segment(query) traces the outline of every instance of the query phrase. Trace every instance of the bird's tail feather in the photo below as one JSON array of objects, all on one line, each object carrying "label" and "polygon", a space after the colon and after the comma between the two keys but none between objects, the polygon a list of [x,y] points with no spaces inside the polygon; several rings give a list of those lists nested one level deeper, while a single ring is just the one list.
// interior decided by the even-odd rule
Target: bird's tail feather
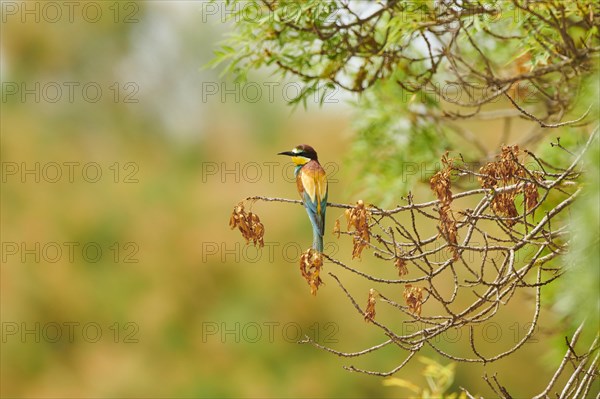
[{"label": "bird's tail feather", "polygon": [[323,237],[317,229],[313,229],[313,248],[321,253],[323,252],[323,246],[324,248],[323,241]]}]

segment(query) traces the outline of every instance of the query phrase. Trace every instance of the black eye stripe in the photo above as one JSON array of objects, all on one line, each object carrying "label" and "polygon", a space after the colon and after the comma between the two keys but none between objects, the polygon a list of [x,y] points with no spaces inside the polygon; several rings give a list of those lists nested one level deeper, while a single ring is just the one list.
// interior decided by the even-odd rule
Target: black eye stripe
[{"label": "black eye stripe", "polygon": [[307,152],[304,151],[300,152],[294,155],[295,156],[306,157],[304,158],[314,159],[313,156],[312,156]]}]

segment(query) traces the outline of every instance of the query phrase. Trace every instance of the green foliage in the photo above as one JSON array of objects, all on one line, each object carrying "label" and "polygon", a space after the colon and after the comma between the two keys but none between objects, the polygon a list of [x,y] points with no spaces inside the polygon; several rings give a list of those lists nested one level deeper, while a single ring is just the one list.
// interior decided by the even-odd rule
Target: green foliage
[{"label": "green foliage", "polygon": [[569,252],[562,260],[567,273],[558,283],[554,295],[556,295],[554,309],[565,318],[573,332],[584,319],[587,327],[583,333],[585,341],[589,344],[600,331],[600,298],[598,294],[598,283],[600,279],[600,260],[598,256],[600,251],[600,143],[596,139],[586,159],[585,169],[586,175],[582,196],[578,204],[573,211],[572,222],[577,228],[573,230],[572,246]]},{"label": "green foliage", "polygon": [[399,387],[411,392],[413,396],[409,398],[428,399],[438,398],[445,399],[466,399],[466,395],[464,392],[458,393],[447,393],[454,381],[456,363],[451,363],[445,366],[432,359],[425,357],[420,357],[420,361],[427,366],[423,369],[422,374],[425,378],[427,383],[427,388],[422,388],[418,385],[410,381],[400,378],[394,377],[384,380],[384,385],[392,387]]},{"label": "green foliage", "polygon": [[[432,119],[418,115],[418,109],[422,109],[422,104],[413,98],[417,95],[409,93],[393,82],[386,81],[377,83],[370,91],[363,94],[356,104],[355,128],[358,133],[350,156],[352,160],[370,160],[359,164],[361,180],[357,183],[362,189],[361,195],[372,199],[383,206],[394,205],[400,195],[406,195],[415,182],[425,181],[432,176],[439,167],[439,154],[451,147],[447,132],[443,125],[432,123]],[[437,106],[432,101],[430,106]]]},{"label": "green foliage", "polygon": [[[236,21],[236,31],[217,52],[213,64],[227,63],[226,72],[232,72],[243,80],[247,70],[275,64],[279,73],[299,77],[309,88],[315,83],[333,83],[350,91],[361,92],[380,81],[400,82],[407,87],[419,88],[447,83],[448,79],[461,83],[465,82],[456,79],[458,70],[473,84],[481,84],[483,88],[495,89],[486,78],[494,75],[497,87],[515,77],[515,68],[528,73],[550,74],[565,64],[578,69],[575,60],[567,61],[574,54],[586,59],[598,41],[598,27],[593,23],[595,2],[590,0],[574,2],[541,1],[531,5],[517,1],[464,1],[462,9],[432,1],[401,2],[383,1],[372,3],[356,1],[281,1],[277,2],[228,0],[230,20]],[[546,86],[547,91],[559,90],[557,86]],[[300,96],[310,95],[309,89]],[[249,9],[258,11],[249,14]],[[554,20],[564,25],[555,25]]]},{"label": "green foliage", "polygon": [[[459,151],[468,161],[481,161],[498,151],[490,148],[486,152],[451,122],[459,115],[476,115],[484,104],[495,110],[502,93],[509,95],[519,104],[549,123],[566,114],[581,97],[582,81],[596,72],[599,47],[597,16],[600,12],[595,1],[564,2],[549,0],[532,3],[513,0],[463,1],[460,6],[432,1],[399,2],[390,0],[377,2],[351,1],[244,1],[230,0],[225,3],[236,30],[216,53],[212,66],[226,64],[223,73],[230,73],[240,80],[245,80],[249,70],[268,66],[282,79],[297,79],[303,86],[300,94],[289,102],[293,105],[307,104],[307,100],[318,94],[321,105],[334,87],[362,95],[355,102],[358,137],[350,160],[370,159],[360,166],[362,179],[358,184],[371,189],[362,192],[384,205],[393,203],[418,181],[425,181],[435,168],[435,160],[446,150]],[[462,114],[456,108],[468,107]],[[593,96],[585,102],[584,112]],[[486,131],[488,126],[482,124],[479,128]],[[482,136],[476,130],[471,136]],[[415,163],[419,171],[413,174]]]}]

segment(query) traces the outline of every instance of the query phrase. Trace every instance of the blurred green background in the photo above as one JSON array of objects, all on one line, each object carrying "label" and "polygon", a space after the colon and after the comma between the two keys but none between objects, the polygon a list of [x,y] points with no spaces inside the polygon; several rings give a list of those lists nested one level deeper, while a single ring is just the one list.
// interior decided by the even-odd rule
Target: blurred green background
[{"label": "blurred green background", "polygon": [[[330,176],[330,202],[355,202],[362,189],[352,184],[357,170],[347,155],[353,140],[348,98],[337,92],[320,108],[317,102],[294,112],[285,104],[300,86],[271,79],[268,74],[252,76],[253,85],[239,86],[202,66],[210,61],[219,41],[232,29],[221,12],[201,2],[155,1],[147,2],[2,2],[1,62],[2,254],[0,311],[2,324],[1,395],[10,397],[406,397],[410,391],[383,385],[381,379],[346,372],[343,365],[382,370],[393,369],[407,354],[392,348],[358,359],[343,359],[295,342],[305,335],[342,351],[357,351],[385,340],[378,330],[361,319],[330,277],[315,298],[298,271],[297,256],[312,241],[304,210],[297,205],[256,203],[252,208],[264,222],[266,247],[261,251],[245,246],[239,233],[228,228],[229,215],[237,202],[250,195],[297,198],[290,165],[274,154],[304,142],[315,146]],[[536,340],[510,358],[485,367],[458,365],[452,391],[467,385],[471,392],[490,393],[480,375],[500,371],[503,383],[525,396],[540,390],[551,376],[556,358],[548,357],[542,328]],[[527,306],[507,310],[497,338],[484,347],[493,352],[509,347],[525,330],[532,298],[523,298]],[[413,361],[399,376],[425,387],[421,363]],[[350,254],[349,246],[331,236],[325,238],[332,253]],[[442,346],[469,353],[468,341],[455,345],[451,336]],[[348,279],[348,288],[367,293],[369,284]],[[328,212],[328,227],[343,213],[333,208]],[[425,201],[432,198],[425,186],[415,189]],[[450,362],[423,351],[444,365]],[[495,136],[494,126],[487,124],[488,135]]]}]

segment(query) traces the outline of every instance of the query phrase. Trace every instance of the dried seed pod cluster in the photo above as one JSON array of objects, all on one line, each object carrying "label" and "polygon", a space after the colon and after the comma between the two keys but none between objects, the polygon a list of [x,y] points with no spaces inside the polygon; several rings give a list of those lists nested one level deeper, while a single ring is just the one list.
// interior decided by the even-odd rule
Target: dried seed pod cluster
[{"label": "dried seed pod cluster", "polygon": [[366,309],[364,313],[364,321],[369,322],[374,319],[374,318],[376,314],[375,308],[377,297],[376,291],[372,288],[370,288],[368,296],[368,300]]},{"label": "dried seed pod cluster", "polygon": [[[478,179],[482,188],[493,189],[504,187],[521,182],[526,178],[526,173],[524,168],[519,164],[518,157],[520,153],[519,146],[504,146],[496,161],[488,163],[480,168]],[[508,190],[496,193],[491,203],[491,207],[495,214],[501,216],[511,218],[504,221],[509,227],[517,223],[514,219],[519,215],[515,203],[515,196],[522,192],[524,195],[526,208],[531,209],[537,205],[538,199],[538,191],[536,185],[530,182],[526,182],[513,190]]]},{"label": "dried seed pod cluster", "polygon": [[410,312],[419,316],[420,316],[421,312],[421,308],[423,301],[423,293],[422,295],[423,288],[414,286],[410,284],[406,284],[404,289],[403,296],[408,307]]},{"label": "dried seed pod cluster", "polygon": [[245,212],[244,205],[241,201],[237,206],[235,206],[230,218],[229,224],[232,230],[237,227],[248,244],[252,241],[255,246],[264,247],[264,227],[260,220],[259,216],[257,214],[250,212]]},{"label": "dried seed pod cluster", "polygon": [[457,260],[459,256],[458,251],[456,247],[457,243],[457,227],[455,219],[451,209],[452,198],[451,183],[450,179],[452,170],[452,160],[448,158],[447,153],[440,159],[445,167],[436,173],[430,180],[430,186],[440,203],[438,210],[440,218],[439,221],[439,228],[442,235],[451,246],[453,254],[453,259]]},{"label": "dried seed pod cluster", "polygon": [[348,227],[348,231],[354,230],[353,243],[353,249],[352,258],[360,258],[363,249],[369,245],[370,241],[369,223],[370,219],[370,213],[362,200],[359,200],[354,208],[348,209],[345,212]]},{"label": "dried seed pod cluster", "polygon": [[310,287],[312,295],[316,295],[318,289],[323,282],[320,277],[320,272],[323,265],[323,254],[311,248],[301,254],[300,261],[300,270],[303,277],[306,280]]},{"label": "dried seed pod cluster", "polygon": [[525,205],[527,209],[533,209],[538,203],[539,196],[538,187],[533,183],[528,182],[524,184],[523,191],[525,201]]},{"label": "dried seed pod cluster", "polygon": [[341,229],[340,223],[339,219],[336,219],[334,223],[333,234],[336,235],[336,238],[340,239]]},{"label": "dried seed pod cluster", "polygon": [[394,265],[398,271],[399,276],[403,276],[407,274],[408,274],[408,270],[405,259],[400,258],[396,258]]}]

